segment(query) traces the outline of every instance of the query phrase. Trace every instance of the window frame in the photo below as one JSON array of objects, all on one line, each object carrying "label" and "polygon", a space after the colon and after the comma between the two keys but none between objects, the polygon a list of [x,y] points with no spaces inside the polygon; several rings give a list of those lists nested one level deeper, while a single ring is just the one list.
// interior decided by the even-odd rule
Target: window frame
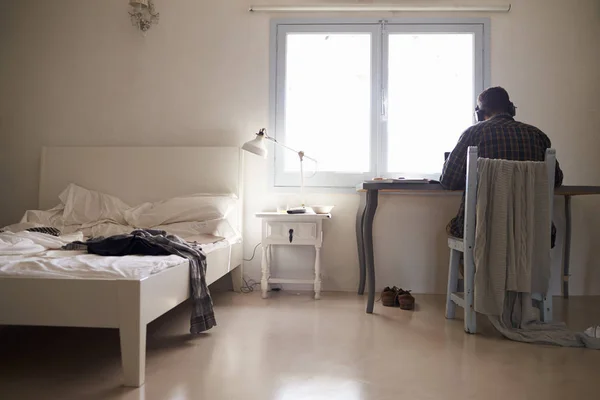
[{"label": "window frame", "polygon": [[[285,67],[286,47],[285,37],[286,33],[318,32],[371,32],[371,82],[372,86],[371,93],[372,120],[371,125],[370,171],[360,174],[328,172],[319,172],[308,180],[314,167],[309,160],[305,160],[305,187],[312,191],[325,192],[353,192],[356,185],[375,176],[396,177],[397,173],[393,171],[387,171],[387,122],[381,112],[387,99],[388,55],[387,46],[389,34],[400,32],[462,32],[473,33],[475,42],[475,62],[474,105],[478,93],[485,88],[490,86],[491,79],[490,56],[490,37],[491,23],[489,18],[399,18],[381,19],[359,18],[327,19],[312,18],[308,19],[275,19],[271,20],[270,45],[270,102],[269,134],[285,145],[284,119]],[[271,147],[269,180],[272,188],[278,191],[298,190],[300,184],[300,173],[284,172],[284,157],[287,150],[275,145]]]}]

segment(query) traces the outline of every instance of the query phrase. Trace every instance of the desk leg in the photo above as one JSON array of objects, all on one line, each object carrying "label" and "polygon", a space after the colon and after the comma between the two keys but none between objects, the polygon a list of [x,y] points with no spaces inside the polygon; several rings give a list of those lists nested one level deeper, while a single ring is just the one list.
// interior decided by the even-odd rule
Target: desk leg
[{"label": "desk leg", "polygon": [[367,201],[367,194],[364,192],[360,192],[360,202],[356,218],[356,232],[358,253],[359,265],[359,283],[358,294],[363,295],[365,290],[366,278],[366,269],[365,252],[363,236],[364,224],[364,220]]},{"label": "desk leg", "polygon": [[368,300],[366,312],[368,313],[372,313],[374,308],[375,292],[375,270],[374,259],[373,236],[373,226],[374,218],[378,204],[378,190],[369,190],[367,193],[366,207],[363,230],[363,236],[368,284]]},{"label": "desk leg", "polygon": [[571,203],[571,196],[567,195],[565,198],[565,208],[566,226],[564,255],[563,258],[563,297],[567,300],[569,297],[569,288],[570,266],[571,241],[572,235],[572,226]]}]

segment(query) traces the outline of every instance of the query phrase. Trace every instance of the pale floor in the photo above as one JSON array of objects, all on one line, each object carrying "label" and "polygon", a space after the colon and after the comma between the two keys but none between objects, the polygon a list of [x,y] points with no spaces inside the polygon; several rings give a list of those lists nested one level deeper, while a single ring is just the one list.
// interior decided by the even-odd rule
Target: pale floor
[{"label": "pale floor", "polygon": [[[325,293],[322,300],[314,301],[305,293],[280,292],[264,302],[257,293],[247,295],[227,293],[214,295],[219,326],[207,334],[193,338],[187,335],[189,309],[183,305],[149,325],[146,383],[141,389],[121,388],[118,332],[114,330],[16,327],[6,328],[0,332],[0,399],[210,399],[262,399],[266,400],[329,399],[357,400],[362,399],[400,400],[441,399],[600,399],[600,351],[559,348],[521,344],[502,339],[480,318],[483,333],[473,336],[463,333],[461,320],[445,321],[443,296],[417,296],[418,311],[410,312],[376,306],[376,315],[364,314],[365,298],[351,294]],[[557,316],[577,330],[600,321],[600,297],[555,300]]]}]

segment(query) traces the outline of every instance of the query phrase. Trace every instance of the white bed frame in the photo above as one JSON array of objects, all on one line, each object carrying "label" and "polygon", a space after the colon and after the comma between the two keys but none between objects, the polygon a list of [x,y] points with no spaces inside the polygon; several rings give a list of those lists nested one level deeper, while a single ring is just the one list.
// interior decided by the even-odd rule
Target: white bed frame
[{"label": "white bed frame", "polygon": [[[9,278],[0,278],[0,325],[25,325],[112,328],[119,328],[124,382],[126,386],[138,387],[144,384],[145,375],[146,325],[190,297],[188,261],[141,280]],[[193,193],[235,193],[240,197],[239,205],[229,218],[232,225],[242,232],[242,157],[239,147],[190,147],[186,148],[126,147],[49,147],[42,150],[39,202],[41,210],[58,205],[58,194],[71,182],[87,188],[115,195],[132,205],[147,201],[152,201]],[[207,281],[209,285],[226,274],[231,273],[234,290],[240,291],[242,273],[242,245],[237,244],[208,253]]]}]

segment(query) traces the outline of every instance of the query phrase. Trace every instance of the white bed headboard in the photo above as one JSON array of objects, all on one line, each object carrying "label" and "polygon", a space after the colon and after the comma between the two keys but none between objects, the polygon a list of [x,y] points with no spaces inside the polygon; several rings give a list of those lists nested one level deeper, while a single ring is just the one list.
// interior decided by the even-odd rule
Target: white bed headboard
[{"label": "white bed headboard", "polygon": [[[236,194],[240,199],[240,209],[243,196],[242,154],[239,147],[44,147],[42,152],[39,197],[39,205],[41,209],[47,209],[59,204],[58,195],[70,183],[75,183],[86,188],[114,195],[131,205],[136,205],[143,202],[161,200],[177,196],[197,193]],[[241,216],[241,210],[238,210],[238,220]]]}]

